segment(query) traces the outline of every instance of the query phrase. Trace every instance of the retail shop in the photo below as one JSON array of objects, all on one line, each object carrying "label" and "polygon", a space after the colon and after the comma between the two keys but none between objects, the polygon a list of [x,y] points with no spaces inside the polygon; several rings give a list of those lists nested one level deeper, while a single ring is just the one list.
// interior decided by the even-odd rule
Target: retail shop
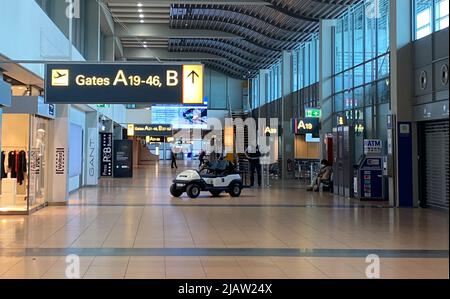
[{"label": "retail shop", "polygon": [[[417,122],[416,128],[418,136],[417,142],[419,159],[419,202],[421,207],[430,207],[448,210],[449,206],[449,106],[448,98],[449,74],[448,47],[442,47],[443,44],[448,44],[448,28],[415,41],[413,45],[414,53],[414,104],[414,118]],[[403,143],[410,142],[412,147],[414,141],[410,136],[414,134],[414,123],[403,123],[403,129],[399,127],[398,135]],[[400,156],[398,160],[404,163]]]},{"label": "retail shop", "polygon": [[[49,139],[52,121],[55,117],[55,106],[46,104],[41,96],[12,96],[11,107],[3,108],[2,120],[1,151],[2,156],[1,173],[1,187],[0,208],[2,213],[23,214],[29,214],[47,205],[48,198],[48,179]],[[19,93],[15,89],[19,87],[13,87],[13,95]]]}]

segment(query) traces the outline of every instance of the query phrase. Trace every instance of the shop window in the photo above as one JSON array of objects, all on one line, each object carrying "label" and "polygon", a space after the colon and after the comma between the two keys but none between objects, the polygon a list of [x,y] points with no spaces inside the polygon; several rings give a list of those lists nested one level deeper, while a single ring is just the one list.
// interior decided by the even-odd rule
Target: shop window
[{"label": "shop window", "polygon": [[48,148],[48,135],[49,121],[29,114],[11,114],[3,113],[2,118],[1,152],[2,156],[1,173],[0,198],[0,211],[8,213],[28,213],[36,209],[45,204],[47,196],[47,183],[46,179]]}]

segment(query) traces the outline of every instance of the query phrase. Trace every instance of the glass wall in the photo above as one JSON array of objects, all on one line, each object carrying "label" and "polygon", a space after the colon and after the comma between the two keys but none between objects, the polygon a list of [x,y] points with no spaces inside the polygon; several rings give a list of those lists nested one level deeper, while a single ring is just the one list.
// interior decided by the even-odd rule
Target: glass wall
[{"label": "glass wall", "polygon": [[355,127],[356,131],[355,158],[357,159],[362,153],[363,138],[379,138],[385,141],[386,123],[383,119],[389,109],[390,100],[389,93],[389,76],[390,72],[389,49],[389,0],[380,0],[378,18],[366,13],[366,10],[371,1],[366,0],[349,8],[337,22],[334,29],[333,70],[333,104],[331,117],[334,127],[338,125],[338,120],[344,119],[347,124]]},{"label": "glass wall", "polygon": [[413,0],[414,12],[414,25],[415,39],[419,39],[428,35],[435,31],[438,31],[445,28],[449,27],[449,0]]},{"label": "glass wall", "polygon": [[319,42],[318,35],[314,34],[310,42],[301,43],[298,49],[293,51],[292,56],[292,90],[296,91],[313,84],[319,82]]},{"label": "glass wall", "polygon": [[282,63],[278,62],[270,68],[268,73],[267,76],[266,97],[265,102],[268,103],[273,101],[281,97],[281,64]]},{"label": "glass wall", "polygon": [[254,77],[256,78],[251,79],[250,83],[251,85],[251,95],[250,93],[251,101],[251,108],[254,109],[258,107],[259,105],[259,87],[260,89],[259,82],[259,77]]}]

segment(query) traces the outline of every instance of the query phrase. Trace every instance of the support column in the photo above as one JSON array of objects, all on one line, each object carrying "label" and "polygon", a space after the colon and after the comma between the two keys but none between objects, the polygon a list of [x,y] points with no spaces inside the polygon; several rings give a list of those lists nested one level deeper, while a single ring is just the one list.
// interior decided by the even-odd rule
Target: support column
[{"label": "support column", "polygon": [[[389,178],[389,197],[391,205],[402,206],[418,206],[418,182],[413,182],[419,178],[418,172],[417,149],[417,142],[413,142],[416,137],[417,132],[412,121],[412,93],[413,88],[412,67],[413,63],[412,54],[412,38],[413,34],[411,26],[412,4],[410,0],[399,0],[390,2],[390,28],[389,30],[391,55],[390,53],[391,65],[390,81],[391,91],[391,112],[394,117],[393,128],[395,131],[393,143],[393,177]],[[402,122],[403,133],[399,135],[399,126]],[[405,128],[409,125],[409,133],[405,133]]]},{"label": "support column", "polygon": [[86,27],[90,30],[86,30],[85,37],[85,56],[86,60],[97,61],[101,60],[101,51],[100,16],[100,7],[97,1],[87,1],[86,4],[85,15],[86,13]]},{"label": "support column", "polygon": [[259,77],[259,107],[258,112],[259,110],[258,117],[260,117],[260,109],[266,102],[266,94],[267,78],[268,70],[260,70]]},{"label": "support column", "polygon": [[[319,92],[320,106],[322,111],[320,135],[323,140],[324,134],[332,132],[333,122],[333,96],[332,98],[333,90],[332,82],[333,68],[333,27],[335,24],[335,20],[320,20],[319,39]],[[323,142],[321,148],[320,146],[321,157],[324,157],[323,150]]]},{"label": "support column", "polygon": [[104,43],[103,47],[104,51],[103,56],[104,54],[103,60],[108,61],[114,61],[115,59],[115,47],[116,49],[115,41],[115,37],[111,36],[104,38]]},{"label": "support column", "polygon": [[86,150],[84,162],[84,185],[91,186],[98,185],[99,171],[99,136],[98,119],[98,115],[97,110],[93,112],[86,112],[86,129],[85,148]]},{"label": "support column", "polygon": [[291,130],[290,122],[292,114],[292,82],[291,84],[292,76],[292,56],[291,52],[285,51],[282,54],[282,71],[281,86],[282,90],[281,109],[281,130],[282,128],[281,137],[281,141],[282,167],[282,179],[284,180],[288,178],[287,163],[288,159],[293,160],[294,156],[293,148],[294,146],[294,136]]}]

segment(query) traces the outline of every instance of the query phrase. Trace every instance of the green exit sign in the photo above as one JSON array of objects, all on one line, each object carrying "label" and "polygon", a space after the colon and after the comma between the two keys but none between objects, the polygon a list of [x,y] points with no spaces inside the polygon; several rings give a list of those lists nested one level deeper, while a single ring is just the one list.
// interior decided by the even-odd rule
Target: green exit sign
[{"label": "green exit sign", "polygon": [[318,108],[305,108],[305,117],[308,118],[320,118],[321,116],[321,110]]},{"label": "green exit sign", "polygon": [[97,104],[97,108],[109,108],[110,106],[110,104]]}]

